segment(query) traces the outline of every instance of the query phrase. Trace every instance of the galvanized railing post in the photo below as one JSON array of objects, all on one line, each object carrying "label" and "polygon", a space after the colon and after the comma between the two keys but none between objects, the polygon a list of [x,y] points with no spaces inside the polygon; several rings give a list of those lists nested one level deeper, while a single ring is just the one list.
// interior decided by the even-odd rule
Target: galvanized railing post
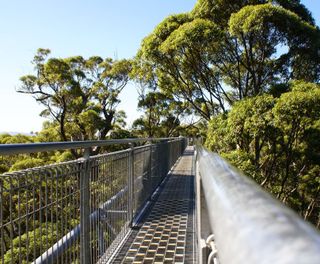
[{"label": "galvanized railing post", "polygon": [[89,187],[90,181],[90,148],[86,148],[84,152],[84,157],[83,155],[84,160],[82,170],[80,174],[80,264],[89,264],[91,259],[90,254],[90,201],[89,203],[90,197],[90,185]]},{"label": "galvanized railing post", "polygon": [[134,198],[134,156],[134,146],[131,142],[130,144],[129,161],[128,184],[128,217],[130,226],[132,226],[133,216]]},{"label": "galvanized railing post", "polygon": [[151,141],[150,148],[149,164],[149,172],[148,170],[149,176],[148,178],[149,180],[148,186],[149,190],[148,189],[149,193],[152,189],[153,183],[152,185],[153,164],[153,156],[152,158],[153,152],[153,146]]}]

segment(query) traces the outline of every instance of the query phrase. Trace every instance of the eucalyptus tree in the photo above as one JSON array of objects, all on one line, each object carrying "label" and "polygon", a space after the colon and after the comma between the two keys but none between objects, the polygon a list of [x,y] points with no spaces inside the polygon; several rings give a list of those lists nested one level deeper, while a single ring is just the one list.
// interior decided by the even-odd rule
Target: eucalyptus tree
[{"label": "eucalyptus tree", "polygon": [[133,132],[136,136],[151,137],[163,137],[178,136],[181,128],[181,121],[184,117],[192,112],[184,105],[182,101],[170,94],[164,92],[159,89],[159,78],[152,69],[152,65],[143,64],[137,57],[133,62],[132,70],[130,76],[138,85],[138,109],[144,112],[140,117],[133,122]]},{"label": "eucalyptus tree", "polygon": [[192,12],[188,13],[170,16],[158,25],[151,34],[144,39],[137,55],[140,65],[153,73],[162,92],[190,106],[202,117],[207,120],[220,112],[225,112],[236,101],[263,93],[270,89],[274,84],[286,82],[293,78],[309,81],[319,81],[320,66],[319,41],[320,32],[308,10],[298,0],[292,1],[272,1],[254,0],[250,1],[210,0],[199,0]]},{"label": "eucalyptus tree", "polygon": [[[287,82],[291,79],[298,79],[312,82],[320,80],[319,56],[320,54],[319,29],[312,25],[306,22],[296,14],[282,7],[269,4],[249,6],[244,7],[238,12],[231,15],[229,22],[229,32],[231,36],[235,37],[240,45],[239,53],[241,52],[242,57],[241,62],[250,77],[251,90],[254,96],[262,92],[272,84],[282,82]],[[284,46],[285,51],[277,50],[278,46]]]},{"label": "eucalyptus tree", "polygon": [[102,59],[101,57],[95,56],[85,59],[81,56],[62,58],[49,58],[50,50],[46,49],[39,49],[36,54],[32,62],[35,68],[35,74],[21,77],[22,84],[18,92],[32,95],[36,101],[45,107],[41,115],[49,118],[53,121],[58,124],[60,140],[74,140],[104,139],[109,131],[111,130],[117,116],[116,108],[120,101],[118,96],[127,83],[129,79],[128,75],[131,69],[131,63],[127,60],[114,61],[110,58]]},{"label": "eucalyptus tree", "polygon": [[150,137],[166,137],[179,136],[178,132],[180,128],[181,120],[185,113],[184,109],[183,109],[171,98],[158,91],[149,92],[145,94],[140,94],[138,105],[138,108],[144,111],[144,115],[137,119],[133,123],[133,131],[137,136]]}]

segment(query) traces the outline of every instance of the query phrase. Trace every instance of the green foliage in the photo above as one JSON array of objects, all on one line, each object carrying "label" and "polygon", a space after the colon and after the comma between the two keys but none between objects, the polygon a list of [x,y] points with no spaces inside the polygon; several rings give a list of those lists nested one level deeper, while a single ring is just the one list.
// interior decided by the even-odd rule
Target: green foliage
[{"label": "green foliage", "polygon": [[75,159],[74,158],[71,152],[70,151],[66,151],[62,153],[61,154],[57,152],[53,160],[53,161],[58,163],[68,161]]},{"label": "green foliage", "polygon": [[28,158],[30,159],[25,159],[16,161],[12,166],[10,169],[10,171],[16,171],[31,168],[40,166],[44,165],[44,163],[42,159],[34,158]]},{"label": "green foliage", "polygon": [[281,94],[278,98],[267,94],[240,101],[235,104],[227,116],[221,115],[214,118],[209,122],[208,137],[206,143],[207,147],[220,153],[248,175],[252,177],[263,186],[284,202],[296,210],[306,219],[319,226],[320,220],[316,209],[320,193],[319,174],[320,158],[320,85],[300,82],[291,82],[289,91]]},{"label": "green foliage", "polygon": [[[51,141],[60,140],[66,141],[73,140],[105,139],[108,133],[113,127],[117,114],[116,107],[120,101],[118,97],[120,93],[127,83],[129,79],[128,75],[131,70],[131,62],[127,60],[114,61],[110,58],[102,59],[101,57],[95,56],[85,59],[79,56],[64,58],[49,58],[50,50],[39,49],[36,54],[33,61],[35,68],[36,74],[21,77],[22,84],[19,92],[32,95],[38,102],[42,104],[45,108],[41,115],[50,118],[53,122],[43,130],[40,134]],[[74,157],[78,155],[73,151]]]},{"label": "green foliage", "polygon": [[13,263],[21,263],[25,264],[29,263],[48,249],[50,245],[57,241],[57,231],[46,228],[52,224],[50,223],[46,223],[39,227],[12,240],[12,250],[8,250],[4,257],[4,263],[8,264]]},{"label": "green foliage", "polygon": [[[28,168],[36,166],[44,164],[42,163],[44,162],[35,155],[28,156],[26,155],[20,154],[22,155],[0,156],[0,174],[5,173],[9,171],[13,171],[12,166],[16,164],[17,169],[22,168]],[[14,135],[6,134],[0,134],[0,144],[9,144],[28,143],[32,143],[36,142],[36,137],[34,136],[29,136],[21,134]],[[25,161],[26,157],[29,160]]]},{"label": "green foliage", "polygon": [[[231,138],[226,138],[227,133],[228,135],[228,131],[227,122],[228,124],[227,115],[225,114],[221,114],[216,116],[211,119],[208,125],[208,131],[210,131],[207,135],[206,146],[210,149],[216,152],[222,151],[223,149],[223,152],[227,152],[229,150],[228,145],[231,144]],[[228,144],[226,143],[226,139],[230,143]],[[211,131],[215,131],[212,134]]]},{"label": "green foliage", "polygon": [[241,32],[247,34],[250,32],[254,32],[259,33],[264,32],[267,26],[269,30],[276,29],[280,31],[285,36],[289,37],[294,34],[303,32],[308,33],[313,33],[316,28],[308,23],[303,21],[298,15],[284,8],[270,4],[263,5],[256,5],[246,6],[242,8],[238,13],[232,14],[229,21],[230,33],[236,35],[240,35]]},{"label": "green foliage", "polygon": [[9,167],[8,166],[4,164],[0,164],[0,174],[2,174],[8,171],[9,171]]},{"label": "green foliage", "polygon": [[[18,171],[35,167],[39,167],[44,165],[49,164],[66,161],[74,159],[73,154],[69,151],[59,152],[61,151],[52,151],[50,152],[42,152],[38,153],[24,154],[5,156],[0,156],[0,174],[8,172]],[[59,141],[59,135],[58,131],[59,129],[55,123],[51,123],[47,121],[43,125],[43,129],[38,133],[32,136],[28,136],[20,134],[15,135],[5,134],[0,135],[0,144],[12,144],[25,143],[48,142],[54,142]]]},{"label": "green foliage", "polygon": [[[193,21],[185,23],[180,26],[178,30],[174,30],[160,46],[160,51],[164,53],[169,53],[178,49],[187,47],[190,49],[194,48],[193,46],[197,44],[202,46],[203,40],[209,41],[214,43],[215,39],[222,36],[221,32],[218,28],[216,24],[210,21],[202,19],[194,19]],[[218,47],[215,48],[218,49]]]},{"label": "green foliage", "polygon": [[222,47],[215,40],[219,39],[223,36],[221,32],[214,23],[203,19],[195,19],[190,22],[190,16],[185,15],[183,23],[178,22],[171,16],[158,26],[152,34],[143,41],[141,49],[138,54],[137,59],[140,70],[152,72],[148,74],[160,89],[160,91],[168,96],[173,98],[187,109],[190,106],[204,117],[208,119],[216,110],[216,103],[210,102],[209,97],[217,97],[220,101],[220,106],[223,107],[222,100],[218,95],[221,91],[220,87],[217,83],[218,76],[208,66],[211,62],[210,54]]},{"label": "green foliage", "polygon": [[138,57],[145,55],[150,58],[155,57],[153,58],[158,58],[159,54],[159,48],[163,41],[164,41],[169,37],[171,33],[177,29],[186,22],[190,21],[191,20],[189,15],[187,14],[181,14],[179,15],[173,15],[168,17],[155,28],[154,32],[144,39],[142,43],[142,47],[138,54]]},{"label": "green foliage", "polygon": [[13,136],[9,134],[1,134],[0,137],[0,144],[10,144],[27,143],[32,143],[34,142],[34,138],[31,136],[24,135],[22,134],[18,134],[14,136]]},{"label": "green foliage", "polygon": [[310,11],[302,4],[300,0],[277,0],[276,2],[281,6],[284,8],[289,10],[293,12],[303,19],[303,20],[312,25],[316,24],[315,23]]},{"label": "green foliage", "polygon": [[247,5],[256,5],[269,3],[273,3],[282,6],[282,7],[295,13],[301,17],[302,19],[310,24],[314,24],[314,20],[310,12],[304,5],[300,3],[300,0],[276,0],[272,1],[268,0],[241,0],[237,1],[229,0],[198,0],[194,9],[191,13],[196,17],[201,17],[209,19],[222,26],[226,26],[231,15],[237,12]]},{"label": "green foliage", "polygon": [[237,101],[269,91],[274,87],[282,83],[286,84],[291,78],[312,82],[320,81],[320,55],[318,51],[320,46],[320,30],[314,26],[314,22],[310,13],[298,0],[292,1],[283,0],[279,1],[255,0],[232,1],[228,0],[199,0],[191,13],[170,16],[157,26],[151,34],[143,40],[141,47],[136,59],[139,70],[132,74],[141,78],[143,72],[148,77],[143,80],[159,87],[161,92],[174,98],[174,100],[191,109],[197,115],[209,121],[211,117],[219,113],[226,113],[228,108]]},{"label": "green foliage", "polygon": [[[279,72],[285,78],[289,77],[296,79],[302,79],[306,81],[315,81],[319,80],[319,69],[318,65],[319,61],[319,39],[320,33],[319,29],[308,23],[296,14],[280,6],[276,6],[269,4],[264,5],[246,6],[237,13],[232,15],[229,21],[229,30],[231,34],[242,40],[247,49],[247,56],[251,59],[250,64],[254,64],[259,63],[255,54],[270,57],[269,64],[272,63],[271,65],[261,65],[265,67],[268,66]],[[272,54],[276,57],[276,47],[280,45],[288,47],[288,52],[281,55],[279,58],[272,58]],[[253,55],[250,54],[254,51]]]}]

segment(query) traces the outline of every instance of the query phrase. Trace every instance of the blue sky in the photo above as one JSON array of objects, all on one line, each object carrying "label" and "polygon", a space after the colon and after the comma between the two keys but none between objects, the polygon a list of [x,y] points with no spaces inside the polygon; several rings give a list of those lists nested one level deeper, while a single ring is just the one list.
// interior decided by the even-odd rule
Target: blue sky
[{"label": "blue sky", "polygon": [[[30,63],[36,50],[41,47],[52,49],[52,56],[61,57],[80,55],[86,57],[97,55],[104,57],[121,58],[129,58],[134,56],[143,38],[151,32],[153,28],[167,16],[171,14],[185,12],[192,9],[197,0],[138,0],[134,1],[126,0],[30,0],[26,1],[16,0],[0,0],[0,127],[0,131],[12,131],[27,132],[40,130],[44,119],[39,117],[42,108],[29,96],[16,93],[15,89],[19,86],[19,76],[32,73],[32,67]],[[137,99],[136,87],[128,84],[121,96],[122,102],[119,107],[127,112],[129,124],[141,114],[136,111]],[[317,21],[318,26],[320,23],[320,0],[301,0],[310,9]]]}]

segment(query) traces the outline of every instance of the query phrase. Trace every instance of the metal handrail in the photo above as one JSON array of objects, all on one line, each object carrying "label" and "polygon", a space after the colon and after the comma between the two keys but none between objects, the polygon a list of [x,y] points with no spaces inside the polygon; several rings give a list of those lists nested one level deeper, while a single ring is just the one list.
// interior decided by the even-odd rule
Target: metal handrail
[{"label": "metal handrail", "polygon": [[220,263],[227,264],[249,263],[250,264],[271,263],[275,264],[298,263],[315,264],[320,262],[320,233],[312,226],[306,222],[290,209],[285,206],[275,199],[269,194],[261,189],[255,182],[246,177],[218,155],[210,152],[201,147],[197,148],[197,165],[208,210],[209,221],[217,249]]},{"label": "metal handrail", "polygon": [[5,155],[22,154],[38,152],[50,151],[59,150],[87,148],[102,146],[112,145],[119,144],[127,144],[139,142],[153,141],[153,142],[170,140],[179,139],[176,137],[172,137],[170,138],[132,138],[122,139],[100,140],[83,141],[63,142],[57,142],[35,143],[8,144],[0,144],[0,155]]}]

